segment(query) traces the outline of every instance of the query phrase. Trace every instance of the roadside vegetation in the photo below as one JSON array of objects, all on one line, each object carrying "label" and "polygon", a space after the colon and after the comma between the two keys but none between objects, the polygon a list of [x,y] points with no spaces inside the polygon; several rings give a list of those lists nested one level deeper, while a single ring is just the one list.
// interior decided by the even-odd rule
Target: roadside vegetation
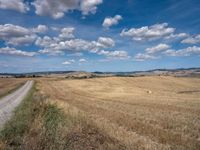
[{"label": "roadside vegetation", "polygon": [[10,121],[8,121],[0,133],[0,149],[4,150],[5,149],[14,150],[19,149],[23,149],[27,150],[31,149],[40,150],[52,150],[56,149],[60,150],[67,149],[116,149],[125,149],[125,146],[118,141],[114,139],[109,137],[106,133],[96,127],[96,125],[83,115],[80,113],[75,113],[69,109],[64,110],[60,107],[53,101],[49,100],[47,96],[41,93],[37,88],[37,82],[20,106],[15,110],[14,115]]}]

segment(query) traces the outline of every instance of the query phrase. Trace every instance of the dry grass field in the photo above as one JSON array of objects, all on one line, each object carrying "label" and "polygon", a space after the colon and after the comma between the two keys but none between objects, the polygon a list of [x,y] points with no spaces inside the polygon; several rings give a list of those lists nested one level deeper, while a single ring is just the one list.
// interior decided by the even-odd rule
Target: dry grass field
[{"label": "dry grass field", "polygon": [[10,78],[0,78],[0,97],[4,96],[8,94],[13,91],[19,87],[23,84],[25,83],[26,79],[22,79]]},{"label": "dry grass field", "polygon": [[[46,79],[40,80],[38,85],[41,93],[48,95],[48,99],[64,109],[66,113],[78,114],[82,116],[92,123],[95,127],[114,141],[124,146],[124,149],[182,149],[189,150],[200,149],[200,78],[181,78],[157,76],[155,77],[117,77],[99,78],[79,80],[55,80]],[[118,145],[113,144],[112,148],[117,150]]]}]

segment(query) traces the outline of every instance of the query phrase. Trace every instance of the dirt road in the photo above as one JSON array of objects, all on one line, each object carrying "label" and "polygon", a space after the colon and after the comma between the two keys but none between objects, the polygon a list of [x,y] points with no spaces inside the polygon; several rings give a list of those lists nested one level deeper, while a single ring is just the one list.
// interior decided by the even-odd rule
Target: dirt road
[{"label": "dirt road", "polygon": [[27,81],[23,86],[11,94],[7,95],[7,96],[2,98],[1,100],[0,98],[0,128],[4,125],[6,121],[8,121],[12,115],[13,112],[16,107],[20,104],[27,94],[31,88],[33,84],[33,81]]}]

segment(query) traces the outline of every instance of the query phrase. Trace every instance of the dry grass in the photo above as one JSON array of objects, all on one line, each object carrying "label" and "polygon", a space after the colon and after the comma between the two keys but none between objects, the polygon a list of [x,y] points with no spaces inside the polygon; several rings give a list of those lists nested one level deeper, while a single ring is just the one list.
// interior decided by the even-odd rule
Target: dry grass
[{"label": "dry grass", "polygon": [[0,133],[0,149],[4,150],[13,150],[17,149],[32,150],[54,150],[73,149],[78,150],[83,149],[87,150],[100,149],[124,149],[127,147],[114,138],[112,138],[104,132],[98,128],[83,115],[79,113],[75,113],[69,108],[65,108],[65,112],[60,108],[55,105],[55,101],[49,101],[47,96],[38,91],[38,84],[36,84],[32,90],[22,103],[16,110],[13,118],[9,121],[7,123]]},{"label": "dry grass", "polygon": [[12,92],[19,87],[25,83],[26,79],[22,79],[10,78],[0,78],[0,97],[2,97]]},{"label": "dry grass", "polygon": [[[102,132],[99,133],[107,133],[106,137],[109,137],[118,143],[126,146],[126,149],[172,149],[199,150],[200,148],[200,79],[196,78],[155,77],[142,77],[128,78],[110,77],[108,78],[102,78],[79,80],[51,80],[47,79],[39,80],[39,88],[42,93],[49,96],[49,100],[53,103],[57,103],[58,106],[63,108],[66,113],[77,114],[82,114],[87,122],[87,120]],[[82,133],[77,133],[70,134],[69,138],[74,135],[76,135],[80,138],[86,135],[81,136]],[[90,130],[91,126],[86,126],[86,131]],[[119,149],[119,145],[112,147],[114,149]],[[87,137],[93,139],[93,136],[89,134]],[[83,142],[87,144],[87,139]],[[81,143],[81,139],[76,145]]]}]

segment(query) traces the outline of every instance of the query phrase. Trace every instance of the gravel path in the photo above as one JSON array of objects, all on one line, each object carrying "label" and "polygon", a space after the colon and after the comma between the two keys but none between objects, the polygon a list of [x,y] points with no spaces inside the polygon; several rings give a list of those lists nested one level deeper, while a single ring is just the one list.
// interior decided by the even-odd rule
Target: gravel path
[{"label": "gravel path", "polygon": [[22,101],[30,90],[33,84],[33,81],[27,81],[23,86],[14,92],[6,96],[1,99],[0,100],[0,128],[2,128],[2,127],[5,123],[7,121],[10,119],[14,110]]}]

